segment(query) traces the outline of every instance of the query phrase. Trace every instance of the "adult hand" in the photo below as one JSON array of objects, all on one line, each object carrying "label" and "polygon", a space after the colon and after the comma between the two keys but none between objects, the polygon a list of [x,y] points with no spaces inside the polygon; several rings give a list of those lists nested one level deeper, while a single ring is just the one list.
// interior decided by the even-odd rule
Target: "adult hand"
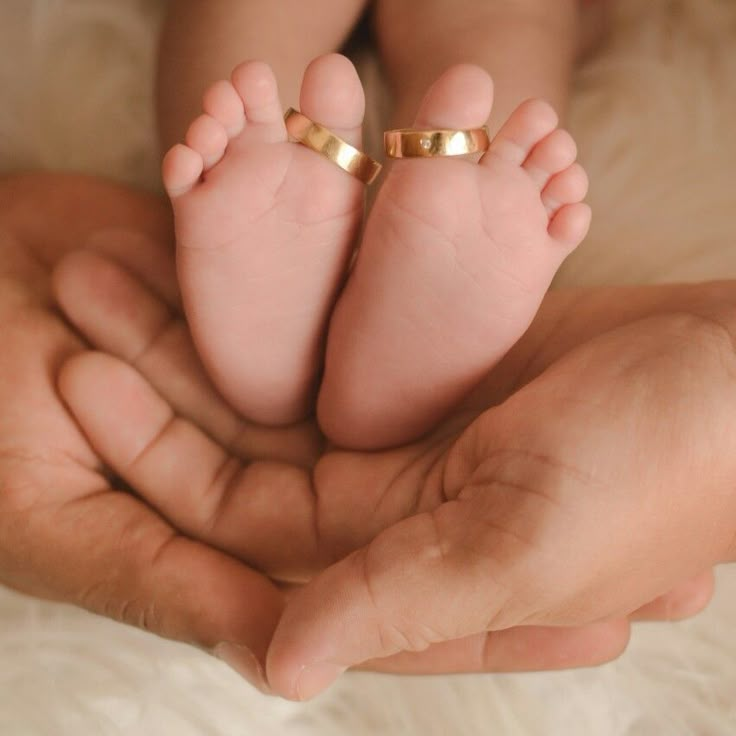
[{"label": "adult hand", "polygon": [[[441,501],[437,479],[449,447],[472,418],[535,375],[577,343],[646,314],[664,313],[684,306],[697,310],[722,301],[722,289],[718,287],[674,287],[560,295],[550,300],[529,334],[479,391],[428,440],[408,447],[380,454],[331,451],[322,456],[311,475],[284,462],[263,461],[255,451],[240,453],[248,461],[242,465],[211,440],[223,434],[219,426],[224,417],[209,410],[205,397],[188,391],[172,395],[171,385],[195,385],[191,346],[172,345],[164,336],[179,332],[177,316],[130,274],[90,254],[77,254],[64,261],[56,275],[57,293],[67,313],[93,344],[137,365],[137,371],[103,354],[88,354],[72,359],[63,371],[62,390],[85,430],[106,461],[152,504],[184,530],[198,512],[216,542],[274,576],[291,581],[303,580],[326,563],[365,543],[387,526],[416,512],[435,508]],[[413,672],[564,667],[601,661],[620,652],[626,641],[626,626],[620,622],[570,631],[531,627],[469,637],[449,646],[436,646],[418,657],[399,657],[372,664],[373,668]],[[707,572],[639,610],[637,616],[652,618],[690,615],[706,603],[713,583]],[[197,417],[203,432],[181,417]],[[138,304],[135,315],[122,307],[127,304]],[[612,303],[626,307],[612,311]]]},{"label": "adult hand", "polygon": [[[311,469],[323,442],[311,423],[278,431],[242,423],[213,391],[199,367],[182,323],[174,319],[150,345],[138,345],[127,356],[149,380],[162,384],[162,394],[189,422],[206,426],[215,451],[201,459],[201,470],[223,469],[202,506],[190,502],[201,475],[186,477],[180,487],[161,485],[134,495],[121,479],[110,474],[57,393],[56,379],[60,365],[86,348],[78,333],[65,321],[52,300],[52,272],[60,262],[72,263],[70,252],[83,246],[89,259],[100,253],[120,265],[166,314],[179,314],[168,211],[161,201],[99,180],[69,175],[33,175],[0,180],[0,484],[0,582],[28,594],[75,604],[100,614],[214,651],[260,688],[266,689],[260,664],[283,606],[282,590],[236,558],[244,546],[263,544],[263,569],[279,569],[285,578],[298,579],[331,560],[314,540],[314,498],[309,494]],[[500,638],[488,669],[509,665],[540,668],[595,663],[615,655],[625,643],[625,626],[566,632],[529,631]],[[105,314],[104,304],[114,307],[117,321],[99,325],[104,341],[140,337],[140,328],[152,327],[146,306],[97,281],[100,304],[83,304],[80,321]],[[237,483],[226,483],[228,456],[260,458],[247,469],[249,500],[244,505],[237,497]],[[266,524],[244,543],[248,515],[259,497],[263,507],[257,518],[271,517],[276,533]],[[105,432],[111,436],[125,429],[125,416],[107,415]],[[114,382],[101,388],[105,400],[119,388]],[[183,461],[192,435],[179,437]],[[530,646],[526,658],[515,655],[523,641]],[[145,465],[141,456],[123,475]],[[172,507],[174,521],[159,510]],[[217,508],[229,508],[218,522]],[[101,386],[93,380],[89,397]],[[298,521],[292,533],[288,521]],[[63,283],[63,266],[56,276]]]},{"label": "adult hand", "polygon": [[[209,528],[192,519],[185,538],[168,520],[105,473],[103,465],[56,392],[56,377],[62,361],[85,348],[80,338],[59,313],[51,297],[51,271],[64,254],[85,244],[116,259],[138,274],[171,306],[177,300],[168,212],[160,200],[85,177],[38,175],[0,180],[0,522],[0,582],[28,594],[68,602],[163,635],[215,650],[261,685],[249,648],[261,660],[283,606],[283,594],[269,579],[209,543]],[[221,441],[275,447],[286,459],[308,465],[319,450],[319,439],[312,426],[278,432],[262,431],[232,419],[220,422]],[[214,395],[209,397],[210,413],[231,418],[229,410]],[[136,315],[135,304],[124,304],[129,315]]]},{"label": "adult hand", "polygon": [[[736,285],[681,288],[676,311],[631,322],[586,341],[551,364],[537,357],[530,374],[539,374],[502,403],[484,411],[451,442],[427,475],[418,497],[433,499],[315,578],[290,600],[271,644],[267,670],[272,687],[289,696],[310,697],[323,689],[346,668],[376,658],[453,646],[454,641],[521,626],[579,626],[619,618],[718,563],[736,559],[736,433],[731,430],[736,409]],[[561,332],[563,343],[571,336],[564,321],[558,323],[550,339]],[[629,311],[637,292],[619,294]],[[686,298],[710,293],[709,301]],[[404,654],[404,665],[418,659]]]}]

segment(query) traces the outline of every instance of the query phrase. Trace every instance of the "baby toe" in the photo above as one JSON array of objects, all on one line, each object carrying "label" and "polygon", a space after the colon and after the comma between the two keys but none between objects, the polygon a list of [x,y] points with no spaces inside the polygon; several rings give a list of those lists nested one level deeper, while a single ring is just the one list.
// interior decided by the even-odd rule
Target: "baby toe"
[{"label": "baby toe", "polygon": [[230,139],[241,133],[245,124],[245,115],[243,102],[230,81],[220,80],[212,85],[205,93],[203,97],[203,108],[205,112],[220,123]]},{"label": "baby toe", "polygon": [[484,125],[490,116],[493,100],[493,83],[488,74],[480,67],[470,64],[459,64],[447,70],[428,90],[421,104],[415,120],[414,128],[447,128],[452,129],[472,128]]},{"label": "baby toe", "polygon": [[174,199],[185,194],[191,190],[199,180],[204,170],[204,161],[200,154],[187,146],[178,143],[165,156],[162,165],[162,175],[164,186],[170,198]]},{"label": "baby toe", "polygon": [[549,223],[548,232],[551,238],[567,249],[572,250],[580,244],[589,230],[591,219],[591,209],[586,203],[578,202],[578,203],[561,206]]},{"label": "baby toe", "polygon": [[264,141],[274,142],[286,139],[286,131],[283,119],[283,111],[274,74],[270,66],[264,62],[256,61],[248,61],[235,68],[232,74],[232,82],[243,103],[247,123],[259,126],[259,132]]},{"label": "baby toe", "polygon": [[551,177],[542,192],[541,198],[550,218],[564,205],[582,201],[587,194],[589,182],[587,174],[582,166],[578,163],[574,163],[567,168]]},{"label": "baby toe", "polygon": [[221,160],[228,143],[228,135],[221,123],[211,116],[204,114],[195,119],[189,128],[185,137],[185,144],[202,157],[205,172],[210,169]]},{"label": "baby toe", "polygon": [[558,123],[558,115],[550,105],[542,100],[532,99],[521,104],[512,114],[496,135],[481,163],[491,163],[494,157],[499,157],[511,163],[521,166],[526,160],[536,145],[554,131]]},{"label": "baby toe", "polygon": [[563,129],[556,129],[537,144],[532,150],[522,166],[527,173],[541,191],[547,184],[552,176],[570,166],[577,159],[577,146],[571,135]]},{"label": "baby toe", "polygon": [[345,56],[333,53],[321,56],[312,61],[305,71],[300,94],[301,112],[309,118],[326,127],[355,146],[361,146],[362,126],[365,109],[365,100],[363,88],[355,67]]}]

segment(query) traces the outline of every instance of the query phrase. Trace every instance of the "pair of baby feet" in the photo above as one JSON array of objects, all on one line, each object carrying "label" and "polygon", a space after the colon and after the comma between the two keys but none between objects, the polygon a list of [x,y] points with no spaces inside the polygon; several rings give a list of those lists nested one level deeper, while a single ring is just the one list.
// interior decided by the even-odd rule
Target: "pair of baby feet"
[{"label": "pair of baby feet", "polygon": [[[223,395],[245,416],[271,425],[303,419],[318,395],[318,417],[325,434],[338,444],[364,449],[404,442],[423,434],[482,379],[528,327],[560,263],[587,233],[591,211],[581,201],[587,192],[587,176],[576,160],[576,146],[550,106],[540,101],[526,101],[509,118],[478,163],[464,158],[403,159],[391,163],[366,223],[356,259],[352,256],[363,221],[364,187],[360,182],[314,151],[288,140],[276,83],[269,65],[250,61],[234,69],[231,80],[215,83],[204,96],[204,113],[191,124],[184,145],[177,145],[165,156],[163,178],[174,208],[179,275],[187,318],[203,362]],[[365,97],[355,69],[345,57],[333,53],[313,60],[303,76],[300,111],[359,148]],[[484,124],[492,110],[492,80],[478,66],[460,65],[449,69],[428,91],[415,120],[416,128],[474,128]]]}]

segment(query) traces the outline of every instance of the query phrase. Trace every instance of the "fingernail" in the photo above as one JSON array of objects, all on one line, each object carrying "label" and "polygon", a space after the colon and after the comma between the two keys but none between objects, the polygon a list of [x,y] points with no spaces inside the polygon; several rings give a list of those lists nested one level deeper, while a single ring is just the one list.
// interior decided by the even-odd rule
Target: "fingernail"
[{"label": "fingernail", "polygon": [[266,694],[270,694],[271,690],[267,684],[263,669],[255,655],[245,646],[227,642],[218,644],[213,651],[214,655],[230,667],[257,689]]},{"label": "fingernail", "polygon": [[345,672],[346,668],[333,664],[325,662],[321,662],[303,667],[297,679],[296,686],[296,693],[299,700],[308,700],[314,697],[326,689],[341,675]]}]

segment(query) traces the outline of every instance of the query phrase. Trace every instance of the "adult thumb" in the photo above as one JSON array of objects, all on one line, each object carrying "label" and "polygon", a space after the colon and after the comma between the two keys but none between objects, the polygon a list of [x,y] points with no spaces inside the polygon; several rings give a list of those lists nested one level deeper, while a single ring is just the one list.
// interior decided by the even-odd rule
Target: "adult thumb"
[{"label": "adult thumb", "polygon": [[510,605],[511,588],[496,576],[500,566],[493,558],[494,536],[502,544],[502,531],[484,525],[483,542],[476,546],[470,519],[479,512],[472,501],[455,500],[446,503],[433,511],[408,518],[379,534],[371,543],[323,571],[290,600],[275,633],[266,661],[270,686],[284,697],[305,700],[326,689],[344,670],[365,661],[407,651],[422,651],[432,644],[518,623]]}]

